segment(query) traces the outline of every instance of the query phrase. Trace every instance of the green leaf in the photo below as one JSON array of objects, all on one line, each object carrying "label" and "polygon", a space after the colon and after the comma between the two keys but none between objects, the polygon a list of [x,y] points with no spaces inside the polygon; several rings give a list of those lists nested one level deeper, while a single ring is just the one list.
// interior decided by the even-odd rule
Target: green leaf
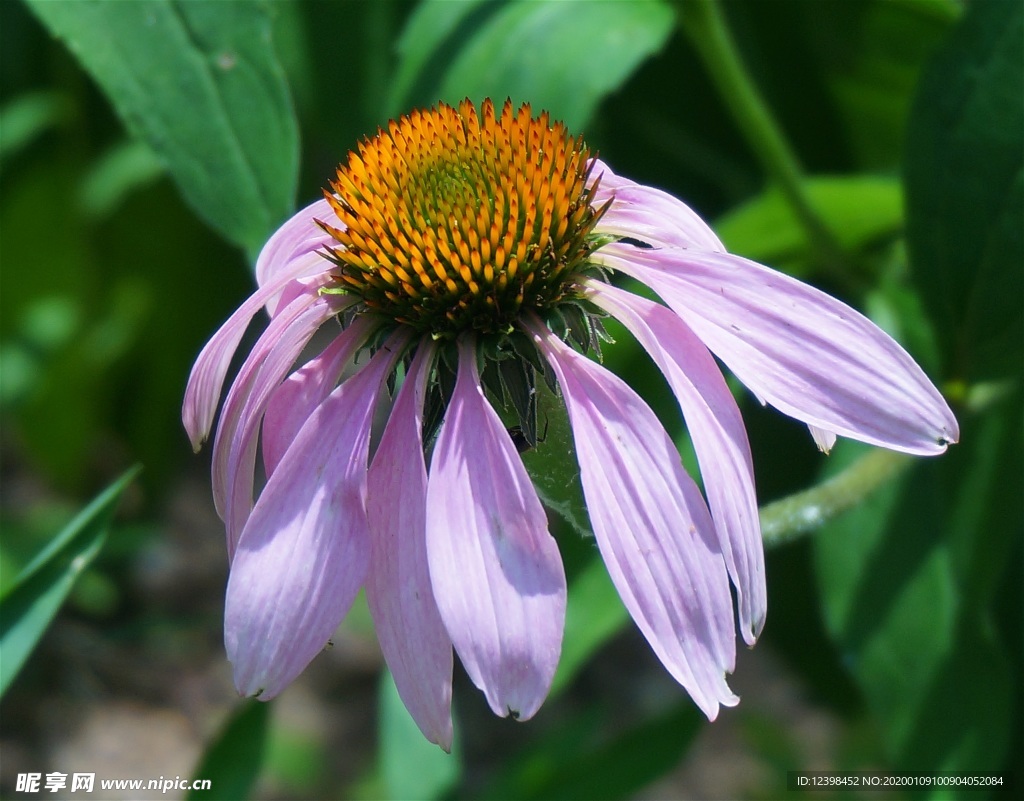
[{"label": "green leaf", "polygon": [[284,74],[274,52],[267,4],[253,0],[226,3],[153,0],[143,3],[112,3],[101,0],[58,1],[27,0],[30,7],[56,37],[61,38],[102,88],[131,132],[146,142],[167,167],[189,204],[222,235],[254,254],[272,230],[293,208],[298,172],[298,130]]},{"label": "green leaf", "polygon": [[609,576],[602,560],[595,557],[571,580],[568,590],[568,600],[561,656],[551,689],[551,696],[556,695],[567,687],[576,674],[599,648],[630,623],[630,618]]},{"label": "green leaf", "polygon": [[441,0],[422,0],[410,16],[397,44],[399,60],[391,85],[391,90],[387,106],[389,115],[396,116],[401,114],[420,98],[428,105],[437,98],[430,99],[431,87],[440,81],[444,55],[466,35],[474,20],[494,10],[485,8],[492,0],[464,0],[460,2],[445,2]]},{"label": "green leaf", "polygon": [[75,517],[27,567],[0,601],[0,647],[3,657],[0,661],[0,697],[4,694],[63,603],[78,578],[96,556],[103,544],[120,495],[141,469],[137,467],[126,472]]},{"label": "green leaf", "polygon": [[163,166],[146,144],[138,140],[126,140],[116,144],[98,159],[83,180],[79,192],[79,201],[84,214],[94,219],[108,216],[134,192],[152,183],[163,174]]},{"label": "green leaf", "polygon": [[222,799],[226,801],[244,801],[249,795],[262,770],[272,704],[251,699],[243,702],[227,721],[217,738],[208,746],[193,776],[193,781],[210,780],[210,790],[192,789],[186,797],[190,801],[197,799]]},{"label": "green leaf", "polygon": [[316,722],[303,715],[292,720],[282,716],[278,724],[270,728],[264,762],[264,769],[270,786],[282,788],[281,795],[296,798],[315,798],[320,796],[337,757],[330,744],[317,728]]},{"label": "green leaf", "polygon": [[839,147],[848,146],[857,157],[856,164],[872,170],[889,170],[900,164],[910,106],[921,69],[927,59],[953,26],[963,8],[954,0],[863,0],[855,3],[797,3],[802,14],[807,45],[813,49],[842,124],[845,141]]},{"label": "green leaf", "polygon": [[622,726],[623,713],[635,718],[637,709],[613,710],[592,705],[578,714],[566,717],[514,758],[506,761],[507,769],[474,797],[485,799],[581,799],[609,801],[631,797],[676,765],[700,728],[703,719],[689,698],[680,690],[680,702],[661,707],[656,715]]},{"label": "green leaf", "polygon": [[[935,460],[921,460],[865,503],[824,528],[814,541],[817,576],[827,627],[882,730],[884,744],[894,766],[900,770],[926,772],[980,772],[999,769],[1008,749],[1012,709],[1004,702],[1011,694],[1012,683],[1002,637],[1019,637],[1019,630],[1000,633],[993,605],[997,588],[1004,582],[1022,531],[1018,483],[1024,449],[1019,426],[1019,398],[1005,399],[1002,407],[962,420],[962,443]],[[862,449],[850,446],[832,457],[842,463]]]},{"label": "green leaf", "polygon": [[64,96],[54,91],[39,91],[19,96],[5,103],[0,110],[0,128],[3,132],[3,136],[0,140],[0,163],[6,162],[19,151],[25,148],[47,130],[68,116],[69,104]]},{"label": "green leaf", "polygon": [[[830,230],[834,231],[841,248],[854,253],[893,239],[900,233],[903,221],[903,205],[901,189],[897,179],[879,176],[852,176],[817,177],[806,180],[805,185],[812,207]],[[795,274],[806,272],[814,255],[802,226],[778,190],[772,187],[744,203],[716,221],[714,228],[728,250]]]},{"label": "green leaf", "polygon": [[926,307],[934,320],[948,359],[947,373],[968,381],[1019,375],[1024,328],[1019,302],[1024,293],[1024,186],[1024,68],[1024,7],[1016,0],[991,0],[970,5],[960,25],[930,64],[922,80],[909,127],[906,165],[907,233],[911,264]]},{"label": "green leaf", "polygon": [[685,700],[657,716],[629,729],[609,742],[559,761],[557,769],[530,797],[541,799],[585,798],[597,801],[630,798],[677,764],[701,728],[702,718],[690,700],[680,691]]},{"label": "green leaf", "polygon": [[515,103],[530,102],[535,111],[548,110],[575,132],[584,128],[602,98],[622,85],[643,61],[660,50],[673,30],[673,16],[666,4],[653,0],[635,0],[631,2],[572,2],[516,0],[506,3],[447,3],[442,0],[427,0],[412,17],[400,43],[400,60],[390,106],[395,113],[416,104],[431,104],[439,98],[453,104],[466,97],[478,101],[488,96],[499,103],[509,96]]},{"label": "green leaf", "polygon": [[[402,702],[390,673],[386,670],[382,673],[379,697],[380,721],[380,749],[381,771],[390,798],[396,801],[424,801],[441,797],[459,779],[461,772],[461,759],[457,750],[449,755],[424,737]],[[453,746],[458,747],[457,735]]]},{"label": "green leaf", "polygon": [[540,381],[536,388],[538,399],[538,446],[523,453],[522,459],[544,505],[554,511],[580,536],[592,538],[588,514],[584,497],[569,418],[562,400],[553,394],[544,382]]}]

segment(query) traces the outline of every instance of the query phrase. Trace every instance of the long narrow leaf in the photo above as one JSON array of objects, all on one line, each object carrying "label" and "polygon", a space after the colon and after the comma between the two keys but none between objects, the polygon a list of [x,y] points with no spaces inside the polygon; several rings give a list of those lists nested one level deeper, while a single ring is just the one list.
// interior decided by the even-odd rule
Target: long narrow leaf
[{"label": "long narrow leaf", "polygon": [[125,473],[75,517],[65,528],[25,569],[0,602],[0,696],[5,692],[66,598],[78,577],[97,555],[104,541],[121,493],[140,471],[138,466]]}]

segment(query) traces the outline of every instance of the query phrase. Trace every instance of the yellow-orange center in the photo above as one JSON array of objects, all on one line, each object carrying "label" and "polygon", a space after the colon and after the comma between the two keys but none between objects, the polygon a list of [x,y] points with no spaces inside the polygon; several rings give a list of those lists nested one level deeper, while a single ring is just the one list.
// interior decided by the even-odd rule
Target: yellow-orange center
[{"label": "yellow-orange center", "polygon": [[535,119],[527,103],[515,111],[507,100],[499,116],[488,99],[479,113],[468,99],[455,108],[445,104],[405,116],[358,145],[325,194],[342,225],[318,222],[339,244],[328,249],[340,287],[359,296],[368,308],[438,337],[452,337],[467,329],[490,334],[508,332],[523,309],[544,310],[574,296],[575,281],[594,247],[593,229],[604,210],[593,207],[595,185],[588,186],[590,153],[580,137],[571,137],[562,123],[552,123],[546,111]]}]

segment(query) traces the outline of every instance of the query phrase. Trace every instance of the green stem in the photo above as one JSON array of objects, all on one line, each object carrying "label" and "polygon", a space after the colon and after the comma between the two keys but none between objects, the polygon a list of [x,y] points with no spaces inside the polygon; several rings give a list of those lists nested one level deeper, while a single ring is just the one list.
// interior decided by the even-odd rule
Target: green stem
[{"label": "green stem", "polygon": [[681,28],[691,41],[738,126],[772,182],[776,184],[795,215],[821,262],[830,271],[834,271],[846,261],[843,251],[833,234],[814,209],[806,192],[802,168],[771,111],[754,84],[725,21],[719,0],[673,0]]},{"label": "green stem", "polygon": [[766,547],[772,547],[790,542],[819,528],[841,513],[856,505],[873,492],[896,479],[913,461],[908,455],[877,449],[871,451],[835,476],[810,489],[796,493],[762,507],[760,514],[763,540]]}]

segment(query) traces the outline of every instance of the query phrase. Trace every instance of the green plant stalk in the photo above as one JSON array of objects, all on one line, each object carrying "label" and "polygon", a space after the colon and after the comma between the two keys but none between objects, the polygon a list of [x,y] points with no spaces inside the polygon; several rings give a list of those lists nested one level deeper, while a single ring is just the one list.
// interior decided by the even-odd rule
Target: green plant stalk
[{"label": "green plant stalk", "polygon": [[799,222],[823,266],[829,273],[838,273],[847,259],[836,238],[814,209],[805,188],[803,172],[798,160],[771,111],[753,82],[723,16],[719,0],[673,0],[681,30],[687,35],[705,66],[735,121],[772,182],[776,184]]},{"label": "green plant stalk", "polygon": [[843,512],[855,506],[878,489],[896,479],[914,461],[910,456],[892,451],[877,449],[867,453],[837,475],[811,488],[763,506],[760,511],[762,537],[766,548],[782,545],[814,531]]}]

